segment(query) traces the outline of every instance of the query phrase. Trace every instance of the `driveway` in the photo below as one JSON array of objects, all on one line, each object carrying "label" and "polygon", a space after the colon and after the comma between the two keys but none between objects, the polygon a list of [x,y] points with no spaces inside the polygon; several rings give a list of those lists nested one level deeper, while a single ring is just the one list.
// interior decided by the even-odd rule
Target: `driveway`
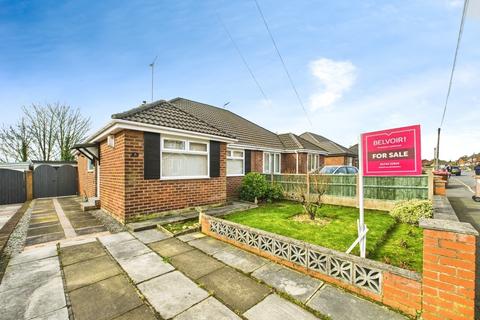
[{"label": "driveway", "polygon": [[178,320],[197,319],[306,320],[322,318],[324,314],[334,319],[394,319],[407,319],[402,316],[382,306],[363,299],[313,278],[199,233],[189,234],[175,238],[158,230],[153,229],[134,233],[124,232],[80,240],[72,239],[62,240],[58,246],[52,244],[41,247],[31,247],[11,260],[0,285],[0,319],[146,319],[173,319]]},{"label": "driveway", "polygon": [[[460,176],[451,176],[447,190],[447,196],[460,221],[470,223],[476,230],[480,232],[480,203],[472,200],[472,196],[475,189],[475,179],[471,173],[465,173]],[[476,319],[480,319],[480,241],[477,237],[477,277],[476,275],[477,282],[476,287]]]}]

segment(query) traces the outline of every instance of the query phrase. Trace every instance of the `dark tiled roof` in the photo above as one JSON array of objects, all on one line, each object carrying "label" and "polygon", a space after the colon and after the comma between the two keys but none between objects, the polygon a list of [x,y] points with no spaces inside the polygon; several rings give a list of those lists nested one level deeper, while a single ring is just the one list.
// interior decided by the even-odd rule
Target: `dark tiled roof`
[{"label": "dark tiled roof", "polygon": [[195,132],[212,135],[231,138],[235,138],[236,137],[198,118],[191,114],[184,111],[175,105],[164,100],[159,100],[149,104],[145,104],[125,112],[112,115],[112,119],[119,119],[160,126]]},{"label": "dark tiled roof", "polygon": [[358,144],[354,144],[356,145],[352,145],[349,149],[351,153],[359,155],[358,154]]},{"label": "dark tiled roof", "polygon": [[260,147],[278,149],[284,149],[284,147],[278,136],[274,133],[264,128],[259,126],[244,118],[228,110],[182,98],[177,98],[170,100],[170,102],[185,112],[190,114],[237,138],[239,144]]},{"label": "dark tiled roof", "polygon": [[335,154],[346,154],[351,155],[352,153],[348,148],[344,147],[337,143],[333,142],[333,141],[326,138],[317,134],[309,132],[304,133],[299,136],[307,140],[325,150],[330,154],[334,155]]},{"label": "dark tiled roof", "polygon": [[299,136],[292,133],[285,133],[287,134],[282,134],[278,135],[280,139],[286,150],[294,150],[303,149],[310,150],[325,151],[325,150],[321,148],[307,140]]}]

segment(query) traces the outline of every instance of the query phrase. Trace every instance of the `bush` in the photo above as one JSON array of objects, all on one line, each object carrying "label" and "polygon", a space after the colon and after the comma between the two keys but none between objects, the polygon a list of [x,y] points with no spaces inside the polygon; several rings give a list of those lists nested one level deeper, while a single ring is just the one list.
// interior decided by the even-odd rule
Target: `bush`
[{"label": "bush", "polygon": [[264,198],[269,188],[268,182],[264,176],[259,173],[253,172],[249,172],[243,179],[240,191],[240,198],[247,201],[254,201],[256,197],[259,200]]},{"label": "bush", "polygon": [[265,199],[269,202],[277,201],[283,199],[283,188],[278,184],[273,184],[269,186],[265,195]]},{"label": "bush", "polygon": [[419,220],[423,218],[431,218],[433,215],[433,207],[431,201],[427,200],[409,200],[399,202],[395,205],[390,214],[399,221],[410,224],[418,224]]}]

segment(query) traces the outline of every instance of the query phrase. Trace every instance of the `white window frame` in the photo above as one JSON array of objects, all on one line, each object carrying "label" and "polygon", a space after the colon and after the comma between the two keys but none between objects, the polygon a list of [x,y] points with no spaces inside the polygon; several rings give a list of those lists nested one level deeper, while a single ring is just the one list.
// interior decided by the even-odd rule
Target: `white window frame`
[{"label": "white window frame", "polygon": [[[263,158],[262,162],[263,170],[262,170],[264,174],[271,174],[273,169],[273,174],[281,174],[281,153],[275,152],[263,152]],[[267,154],[269,157],[269,164],[270,170],[267,171],[265,167],[265,158]],[[278,155],[278,172],[275,172],[275,155]],[[273,162],[272,160],[273,157]]]},{"label": "white window frame", "polygon": [[[318,170],[320,167],[320,158],[318,154],[310,153],[307,156],[307,168],[309,172],[316,170]],[[313,158],[313,163],[314,165],[312,167],[312,160]]]},{"label": "white window frame", "polygon": [[95,170],[95,161],[88,158],[86,158],[87,160],[87,172],[94,172]]},{"label": "white window frame", "polygon": [[[240,176],[244,176],[245,174],[245,150],[243,149],[241,149],[227,148],[227,171],[228,171],[228,164],[228,160],[239,160],[241,159],[243,163],[242,168],[242,173],[240,174],[228,174],[228,172],[227,173],[228,178],[229,177]],[[242,158],[233,156],[233,151],[242,152]]]},{"label": "white window frame", "polygon": [[[209,141],[192,139],[187,139],[183,137],[167,136],[161,136],[160,155],[160,180],[175,180],[198,179],[210,179],[210,145]],[[163,165],[163,153],[193,154],[202,155],[207,155],[207,175],[203,176],[163,176],[162,163]],[[184,142],[185,149],[181,150],[177,149],[172,149],[164,148],[164,140],[171,140],[180,141]],[[206,151],[190,151],[190,143],[197,143],[206,145]]]}]

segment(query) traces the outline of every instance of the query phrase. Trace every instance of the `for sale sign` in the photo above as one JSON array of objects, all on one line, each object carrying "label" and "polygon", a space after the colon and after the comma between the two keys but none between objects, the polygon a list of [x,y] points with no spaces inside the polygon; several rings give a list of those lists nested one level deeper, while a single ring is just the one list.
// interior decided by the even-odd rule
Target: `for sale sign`
[{"label": "for sale sign", "polygon": [[422,172],[421,159],[421,147],[420,124],[411,126],[385,130],[361,134],[363,169],[363,176],[387,176],[420,175]]}]

